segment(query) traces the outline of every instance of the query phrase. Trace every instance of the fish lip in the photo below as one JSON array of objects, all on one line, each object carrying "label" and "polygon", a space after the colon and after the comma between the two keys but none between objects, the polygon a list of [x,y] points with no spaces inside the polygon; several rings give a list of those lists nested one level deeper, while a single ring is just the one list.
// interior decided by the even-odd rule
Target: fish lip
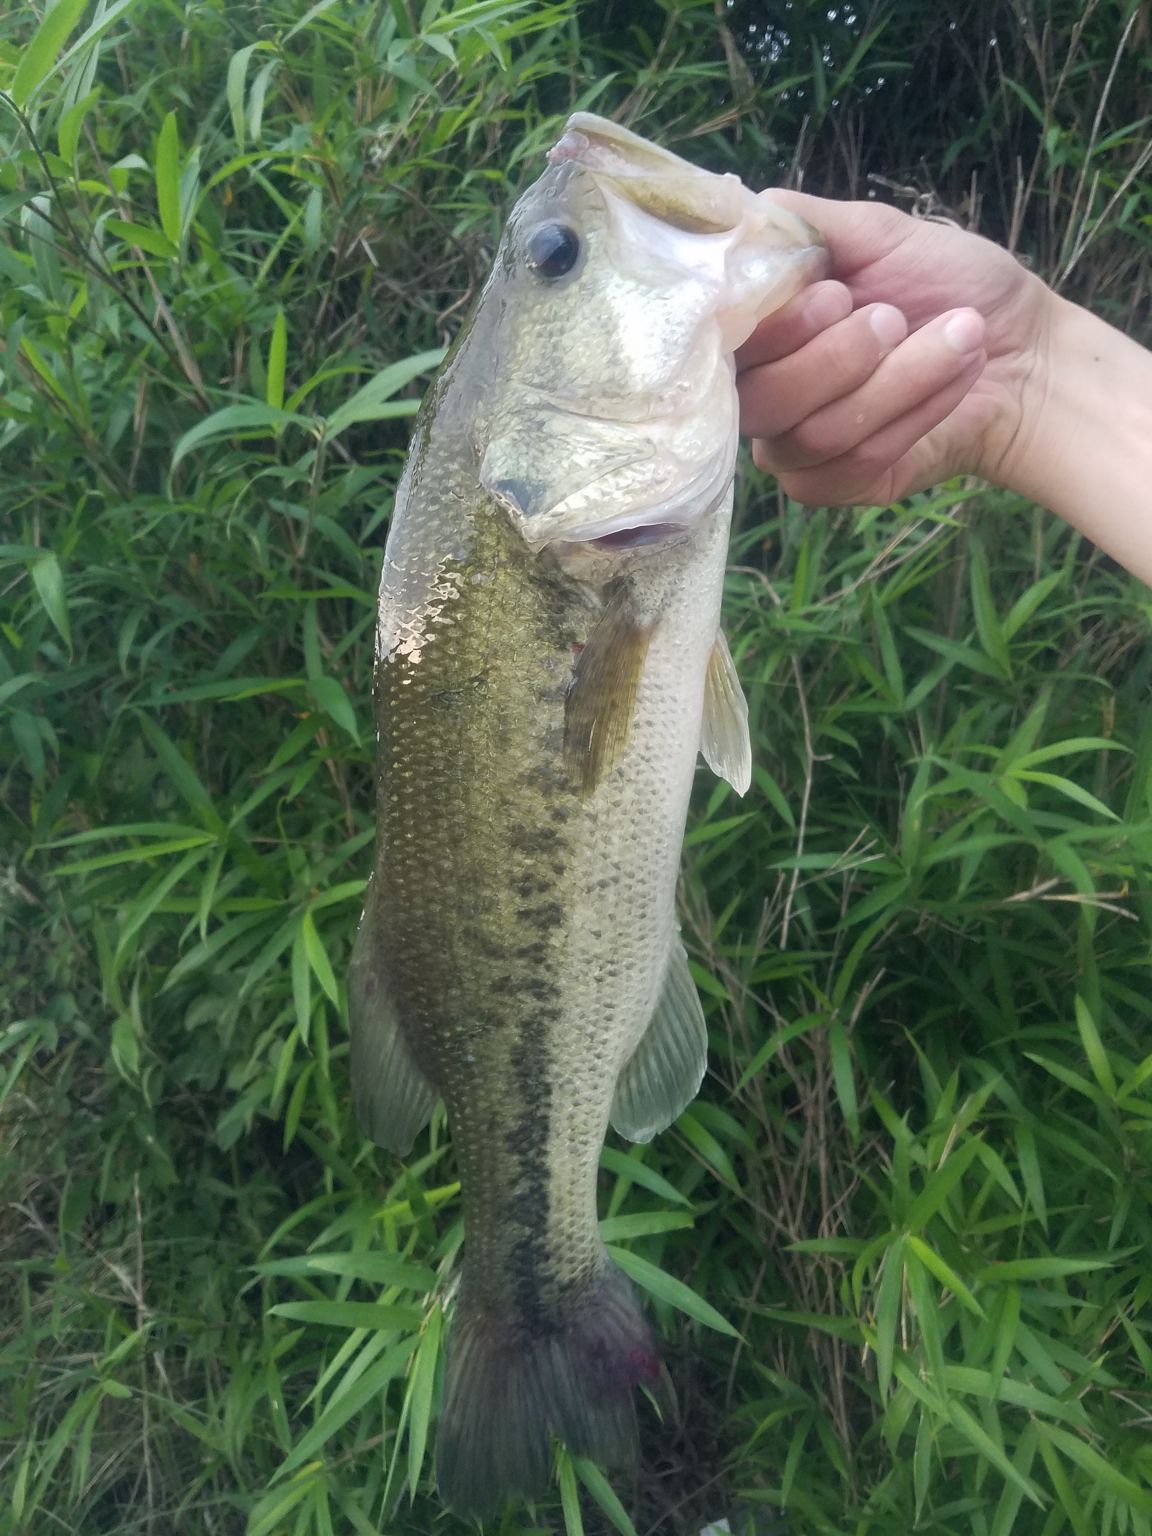
[{"label": "fish lip", "polygon": [[546,550],[558,553],[618,554],[623,555],[645,552],[655,552],[696,533],[695,525],[655,518],[647,521],[638,520],[610,528],[606,534],[603,529],[579,528],[538,539],[529,538],[521,524],[520,529],[526,545],[533,554],[540,554]]},{"label": "fish lip", "polygon": [[[600,518],[568,527],[531,529],[531,520],[517,515],[505,500],[505,505],[514,517],[527,546],[535,553],[561,546],[608,553],[615,551],[625,553],[647,548],[657,550],[675,541],[695,534],[723,503],[732,483],[732,464],[726,462],[726,474],[710,477],[706,491],[689,505],[664,502],[633,510],[610,519]],[[657,528],[665,531],[657,535],[646,532]],[[620,536],[635,535],[631,542]]]},{"label": "fish lip", "polygon": [[[640,516],[624,517],[607,522],[601,521],[558,531],[538,539],[531,538],[526,524],[521,521],[519,525],[526,542],[536,552],[558,544],[607,551],[615,549],[624,550],[663,543],[695,531],[695,523],[676,522],[656,511],[649,517]],[[653,529],[667,530],[659,534],[649,533]],[[627,535],[634,536],[630,543]]]},{"label": "fish lip", "polygon": [[624,551],[666,543],[691,531],[685,525],[672,522],[656,521],[630,525],[588,541],[592,548],[611,551],[615,550]]},{"label": "fish lip", "polygon": [[569,126],[565,128],[560,138],[546,153],[549,164],[561,163],[567,161],[586,162],[592,143],[585,134]]},{"label": "fish lip", "polygon": [[582,539],[563,537],[539,542],[525,541],[534,555],[548,554],[558,560],[562,567],[583,570],[591,560],[597,569],[604,569],[600,562],[606,560],[611,561],[615,570],[621,561],[637,562],[659,557],[670,547],[683,544],[697,531],[690,525],[662,522],[635,525],[599,537]]}]

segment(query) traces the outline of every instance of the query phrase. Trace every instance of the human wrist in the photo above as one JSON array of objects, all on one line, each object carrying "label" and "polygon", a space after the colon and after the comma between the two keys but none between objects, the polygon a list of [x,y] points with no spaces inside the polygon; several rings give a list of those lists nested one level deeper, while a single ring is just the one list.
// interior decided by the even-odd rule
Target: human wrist
[{"label": "human wrist", "polygon": [[1152,585],[1152,353],[1090,312],[1046,290],[1048,295],[1037,334],[1035,356],[1022,383],[1018,425],[998,465],[982,473],[1064,518],[1146,582]]},{"label": "human wrist", "polygon": [[1014,387],[1006,396],[972,470],[981,477],[1043,505],[1048,505],[1048,482],[1056,444],[1067,427],[1057,419],[1067,407],[1061,372],[1067,373],[1067,362],[1061,362],[1070,344],[1068,334],[1080,312],[1033,275],[1033,340],[1017,361]]}]

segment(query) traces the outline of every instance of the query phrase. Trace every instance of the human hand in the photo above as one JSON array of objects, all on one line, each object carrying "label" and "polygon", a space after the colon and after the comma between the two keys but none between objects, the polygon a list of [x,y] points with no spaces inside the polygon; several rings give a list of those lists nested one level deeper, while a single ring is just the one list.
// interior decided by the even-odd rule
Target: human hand
[{"label": "human hand", "polygon": [[742,431],[753,436],[756,464],[776,475],[786,493],[804,503],[882,505],[961,472],[1010,485],[1033,437],[1046,391],[1048,340],[1055,297],[1044,283],[1002,248],[974,234],[875,204],[833,201],[777,190],[767,195],[821,229],[829,247],[831,279],[813,284],[762,323],[737,354]]}]

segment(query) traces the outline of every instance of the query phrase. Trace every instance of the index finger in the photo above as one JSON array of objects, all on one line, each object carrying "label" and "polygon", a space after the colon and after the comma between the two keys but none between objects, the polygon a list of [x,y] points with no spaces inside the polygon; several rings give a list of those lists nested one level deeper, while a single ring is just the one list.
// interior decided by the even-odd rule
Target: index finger
[{"label": "index finger", "polygon": [[737,350],[735,355],[738,372],[788,356],[833,324],[849,316],[853,307],[852,295],[845,284],[826,279],[804,288],[786,304],[760,322],[756,330]]}]

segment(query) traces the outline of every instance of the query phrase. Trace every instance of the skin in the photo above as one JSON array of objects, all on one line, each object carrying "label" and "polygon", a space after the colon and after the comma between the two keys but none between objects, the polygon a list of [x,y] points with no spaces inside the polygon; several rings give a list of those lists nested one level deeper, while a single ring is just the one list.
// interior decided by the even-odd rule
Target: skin
[{"label": "skin", "polygon": [[1152,530],[1148,486],[1152,473],[1152,354],[1083,309],[1062,299],[1004,250],[979,236],[869,203],[841,203],[794,193],[771,192],[770,199],[820,227],[830,250],[830,275],[763,322],[737,354],[742,430],[754,438],[754,457],[795,500],[814,505],[883,505],[957,474],[974,474],[1012,490],[1060,515],[1147,582],[1152,582]]}]

